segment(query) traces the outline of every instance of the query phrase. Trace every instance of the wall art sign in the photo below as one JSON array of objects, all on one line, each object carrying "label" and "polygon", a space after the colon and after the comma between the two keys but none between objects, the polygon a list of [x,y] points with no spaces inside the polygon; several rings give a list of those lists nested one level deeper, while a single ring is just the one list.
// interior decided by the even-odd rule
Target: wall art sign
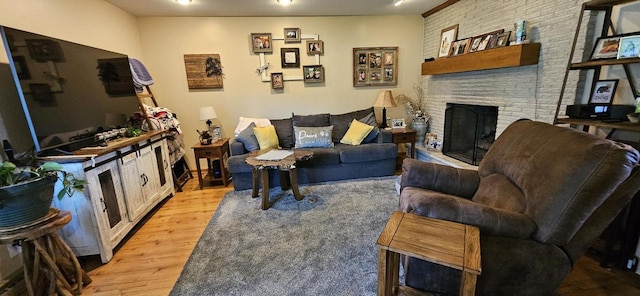
[{"label": "wall art sign", "polygon": [[185,54],[184,57],[185,67],[187,78],[188,89],[210,89],[223,88],[223,77],[221,61],[219,54]]}]

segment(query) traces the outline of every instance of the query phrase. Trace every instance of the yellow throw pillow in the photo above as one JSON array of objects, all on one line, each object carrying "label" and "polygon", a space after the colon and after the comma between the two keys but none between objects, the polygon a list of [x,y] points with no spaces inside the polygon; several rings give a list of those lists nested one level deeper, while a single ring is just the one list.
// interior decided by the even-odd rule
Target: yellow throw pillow
[{"label": "yellow throw pillow", "polygon": [[273,125],[263,127],[253,127],[254,134],[259,144],[260,150],[272,148],[278,148],[279,146],[278,140],[275,128]]},{"label": "yellow throw pillow", "polygon": [[360,145],[361,143],[370,132],[373,128],[373,126],[360,122],[355,119],[351,123],[349,129],[340,141],[340,142],[344,144],[355,145]]}]

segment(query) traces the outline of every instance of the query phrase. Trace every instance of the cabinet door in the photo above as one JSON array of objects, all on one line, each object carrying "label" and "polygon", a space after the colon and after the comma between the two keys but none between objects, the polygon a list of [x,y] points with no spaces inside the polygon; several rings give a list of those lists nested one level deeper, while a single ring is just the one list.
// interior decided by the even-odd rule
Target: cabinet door
[{"label": "cabinet door", "polygon": [[137,159],[137,165],[139,173],[139,177],[140,183],[144,197],[148,204],[156,200],[159,196],[159,189],[157,175],[157,170],[154,159],[154,154],[150,145],[139,150],[139,155]]},{"label": "cabinet door", "polygon": [[165,139],[161,140],[163,141],[158,142],[153,145],[154,155],[156,165],[158,174],[160,197],[161,199],[173,193],[173,181],[170,162],[168,152],[168,147]]},{"label": "cabinet door", "polygon": [[124,192],[129,220],[133,221],[145,212],[146,206],[145,200],[141,186],[141,175],[138,170],[137,161],[137,153],[132,153],[122,157],[120,160],[120,170],[122,178]]},{"label": "cabinet door", "polygon": [[[92,202],[101,236],[107,234],[108,244],[111,249],[119,243],[127,232],[127,228],[130,224],[126,210],[122,187],[119,176],[117,164],[116,160],[113,161],[86,172],[86,174],[89,184],[88,186],[92,197]],[[105,236],[100,238],[104,240]]]}]

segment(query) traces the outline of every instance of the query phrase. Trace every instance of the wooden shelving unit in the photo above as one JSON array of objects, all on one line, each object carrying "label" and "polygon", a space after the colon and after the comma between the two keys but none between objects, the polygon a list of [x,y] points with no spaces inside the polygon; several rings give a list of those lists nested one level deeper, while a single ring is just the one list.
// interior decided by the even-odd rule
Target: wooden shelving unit
[{"label": "wooden shelving unit", "polygon": [[594,126],[600,128],[620,130],[636,132],[640,133],[640,124],[636,123],[632,123],[628,121],[620,122],[607,122],[599,120],[591,119],[586,119],[564,118],[557,118],[556,123],[559,124],[566,124],[588,126]]},{"label": "wooden shelving unit", "polygon": [[523,44],[491,49],[448,58],[441,58],[434,61],[422,63],[422,75],[430,75],[454,73],[482,70],[533,65],[538,63],[541,43],[531,43],[529,44]]}]

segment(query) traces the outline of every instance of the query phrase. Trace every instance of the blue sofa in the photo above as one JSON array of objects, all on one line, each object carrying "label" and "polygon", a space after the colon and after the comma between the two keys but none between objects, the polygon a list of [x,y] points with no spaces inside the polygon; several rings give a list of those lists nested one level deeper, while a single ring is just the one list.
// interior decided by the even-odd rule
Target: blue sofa
[{"label": "blue sofa", "polygon": [[[311,160],[301,161],[297,166],[298,180],[299,184],[304,184],[360,178],[371,177],[389,176],[394,174],[398,149],[397,145],[392,142],[392,135],[390,131],[375,128],[376,136],[366,143],[355,146],[340,143],[340,141],[349,128],[349,125],[353,119],[360,120],[373,113],[373,107],[367,109],[355,111],[343,114],[333,115],[327,113],[310,115],[294,115],[290,118],[271,120],[276,130],[280,146],[284,149],[303,149],[315,152]],[[242,142],[235,140],[230,144],[231,155],[227,163],[227,167],[232,176],[234,188],[236,190],[243,190],[252,188],[252,174],[251,167],[245,161],[249,152]],[[332,139],[335,147],[309,148],[295,148],[294,126],[316,127],[333,125]],[[279,186],[279,173],[272,169],[269,173],[271,187]]]}]

